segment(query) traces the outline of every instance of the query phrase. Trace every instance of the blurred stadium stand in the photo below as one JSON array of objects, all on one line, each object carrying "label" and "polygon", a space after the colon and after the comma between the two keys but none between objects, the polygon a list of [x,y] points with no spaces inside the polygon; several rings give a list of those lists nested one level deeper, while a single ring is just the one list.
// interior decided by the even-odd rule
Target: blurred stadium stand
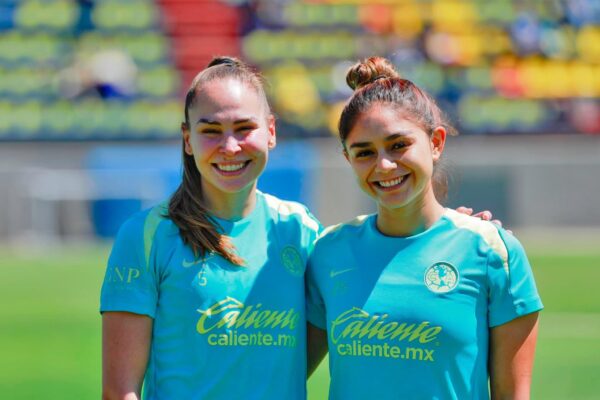
[{"label": "blurred stadium stand", "polygon": [[[600,224],[600,216],[589,218],[588,202],[558,219],[561,205],[527,208],[544,201],[532,190],[549,191],[555,177],[566,171],[570,194],[587,181],[583,172],[600,173],[599,145],[590,136],[600,137],[600,0],[0,0],[0,201],[7,206],[0,213],[0,239],[19,234],[77,235],[81,233],[111,236],[124,215],[165,195],[176,183],[171,178],[179,166],[177,154],[174,165],[157,162],[179,147],[183,95],[192,78],[215,55],[238,55],[258,67],[267,77],[269,96],[278,120],[278,136],[300,140],[287,143],[282,139],[276,153],[294,164],[275,161],[261,183],[265,190],[308,202],[327,224],[366,210],[370,204],[356,191],[344,165],[329,160],[338,149],[332,139],[340,109],[351,92],[344,81],[347,68],[358,59],[374,55],[388,56],[403,74],[433,94],[464,137],[458,138],[457,167],[464,182],[456,201],[493,209],[509,224],[560,225]],[[544,151],[561,151],[565,158],[555,157],[550,163],[532,155],[544,141]],[[600,197],[598,185],[585,185],[587,199]],[[148,191],[146,178],[160,183],[160,190]],[[341,182],[350,189],[330,191]],[[293,156],[304,151],[304,159]]]},{"label": "blurred stadium stand", "polygon": [[[600,2],[596,0],[404,0],[390,1],[314,0],[310,1],[257,1],[252,16],[252,25],[246,29],[243,39],[244,54],[259,65],[273,81],[273,99],[284,121],[301,126],[301,134],[318,134],[335,125],[341,105],[349,93],[344,81],[344,73],[349,61],[374,55],[385,55],[393,61],[404,75],[429,90],[453,118],[462,134],[578,133],[599,133],[600,126]],[[303,105],[298,105],[297,98],[305,98]]]},{"label": "blurred stadium stand", "polygon": [[109,140],[163,138],[177,133],[180,109],[177,97],[181,86],[180,75],[172,61],[170,39],[164,34],[160,8],[154,1],[144,0],[77,0],[0,0],[0,140]]},{"label": "blurred stadium stand", "polygon": [[222,0],[0,0],[0,140],[110,140],[165,139],[178,137],[181,94],[196,73],[216,54],[241,55],[264,71],[271,84],[271,98],[280,119],[280,134],[291,136],[322,136],[333,132],[341,105],[349,93],[344,82],[344,72],[351,61],[376,54],[391,58],[403,74],[432,92],[463,134],[600,133],[600,1],[596,0]]}]

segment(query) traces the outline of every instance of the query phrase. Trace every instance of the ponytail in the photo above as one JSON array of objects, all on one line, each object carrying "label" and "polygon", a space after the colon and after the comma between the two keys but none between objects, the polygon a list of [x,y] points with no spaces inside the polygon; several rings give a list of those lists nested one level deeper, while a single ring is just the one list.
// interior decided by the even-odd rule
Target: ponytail
[{"label": "ponytail", "polygon": [[[198,170],[193,156],[186,153],[184,143],[183,148],[183,175],[182,182],[170,199],[168,210],[168,216],[178,227],[183,241],[191,247],[196,257],[204,257],[209,253],[216,253],[233,264],[240,266],[244,265],[244,260],[235,253],[235,248],[230,238],[222,233],[222,229],[210,215],[205,205],[201,182],[202,177]],[[202,84],[212,80],[233,77],[246,83],[256,90],[269,110],[260,75],[238,59],[230,57],[215,57],[204,70],[195,77],[186,95],[184,112],[185,120],[181,127],[185,129],[190,129],[189,110],[201,90]]]}]

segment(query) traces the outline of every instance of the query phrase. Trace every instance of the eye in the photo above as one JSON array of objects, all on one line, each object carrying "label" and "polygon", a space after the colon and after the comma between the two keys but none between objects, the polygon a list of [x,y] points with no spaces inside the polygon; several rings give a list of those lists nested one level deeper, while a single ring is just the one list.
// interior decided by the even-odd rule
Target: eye
[{"label": "eye", "polygon": [[250,125],[247,125],[243,126],[236,128],[236,131],[239,132],[243,133],[247,133],[255,129],[255,126]]},{"label": "eye", "polygon": [[355,153],[355,158],[364,158],[369,156],[373,154],[374,153],[370,150],[362,150]]},{"label": "eye", "polygon": [[198,131],[202,134],[211,135],[217,135],[221,133],[222,132],[218,129],[214,128],[203,128]]},{"label": "eye", "polygon": [[401,142],[397,142],[393,144],[391,148],[393,149],[391,150],[400,150],[406,147],[408,145],[405,143]]}]

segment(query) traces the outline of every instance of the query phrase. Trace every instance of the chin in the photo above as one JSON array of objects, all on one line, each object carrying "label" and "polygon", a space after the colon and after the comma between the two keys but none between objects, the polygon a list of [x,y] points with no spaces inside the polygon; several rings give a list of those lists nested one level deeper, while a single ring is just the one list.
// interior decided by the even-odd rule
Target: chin
[{"label": "chin", "polygon": [[256,184],[257,180],[258,179],[254,179],[252,180],[241,182],[234,182],[224,183],[220,186],[222,191],[226,193],[230,193],[232,194],[241,192],[248,189],[252,187]]},{"label": "chin", "polygon": [[250,184],[241,184],[237,185],[226,184],[222,185],[219,185],[219,190],[224,193],[229,194],[235,194],[243,191],[252,185]]},{"label": "chin", "polygon": [[379,197],[378,200],[378,205],[385,208],[390,210],[399,209],[407,206],[410,205],[410,199],[408,199],[404,196],[401,197],[403,198],[383,198]]}]

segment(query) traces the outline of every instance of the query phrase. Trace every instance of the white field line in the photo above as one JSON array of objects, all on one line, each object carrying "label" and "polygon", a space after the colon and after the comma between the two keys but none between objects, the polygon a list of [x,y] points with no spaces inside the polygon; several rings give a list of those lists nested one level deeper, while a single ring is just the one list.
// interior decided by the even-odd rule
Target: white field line
[{"label": "white field line", "polygon": [[557,338],[594,339],[600,340],[600,313],[580,313],[558,312],[547,312],[543,311],[540,313],[539,334],[540,338],[552,339]]}]

